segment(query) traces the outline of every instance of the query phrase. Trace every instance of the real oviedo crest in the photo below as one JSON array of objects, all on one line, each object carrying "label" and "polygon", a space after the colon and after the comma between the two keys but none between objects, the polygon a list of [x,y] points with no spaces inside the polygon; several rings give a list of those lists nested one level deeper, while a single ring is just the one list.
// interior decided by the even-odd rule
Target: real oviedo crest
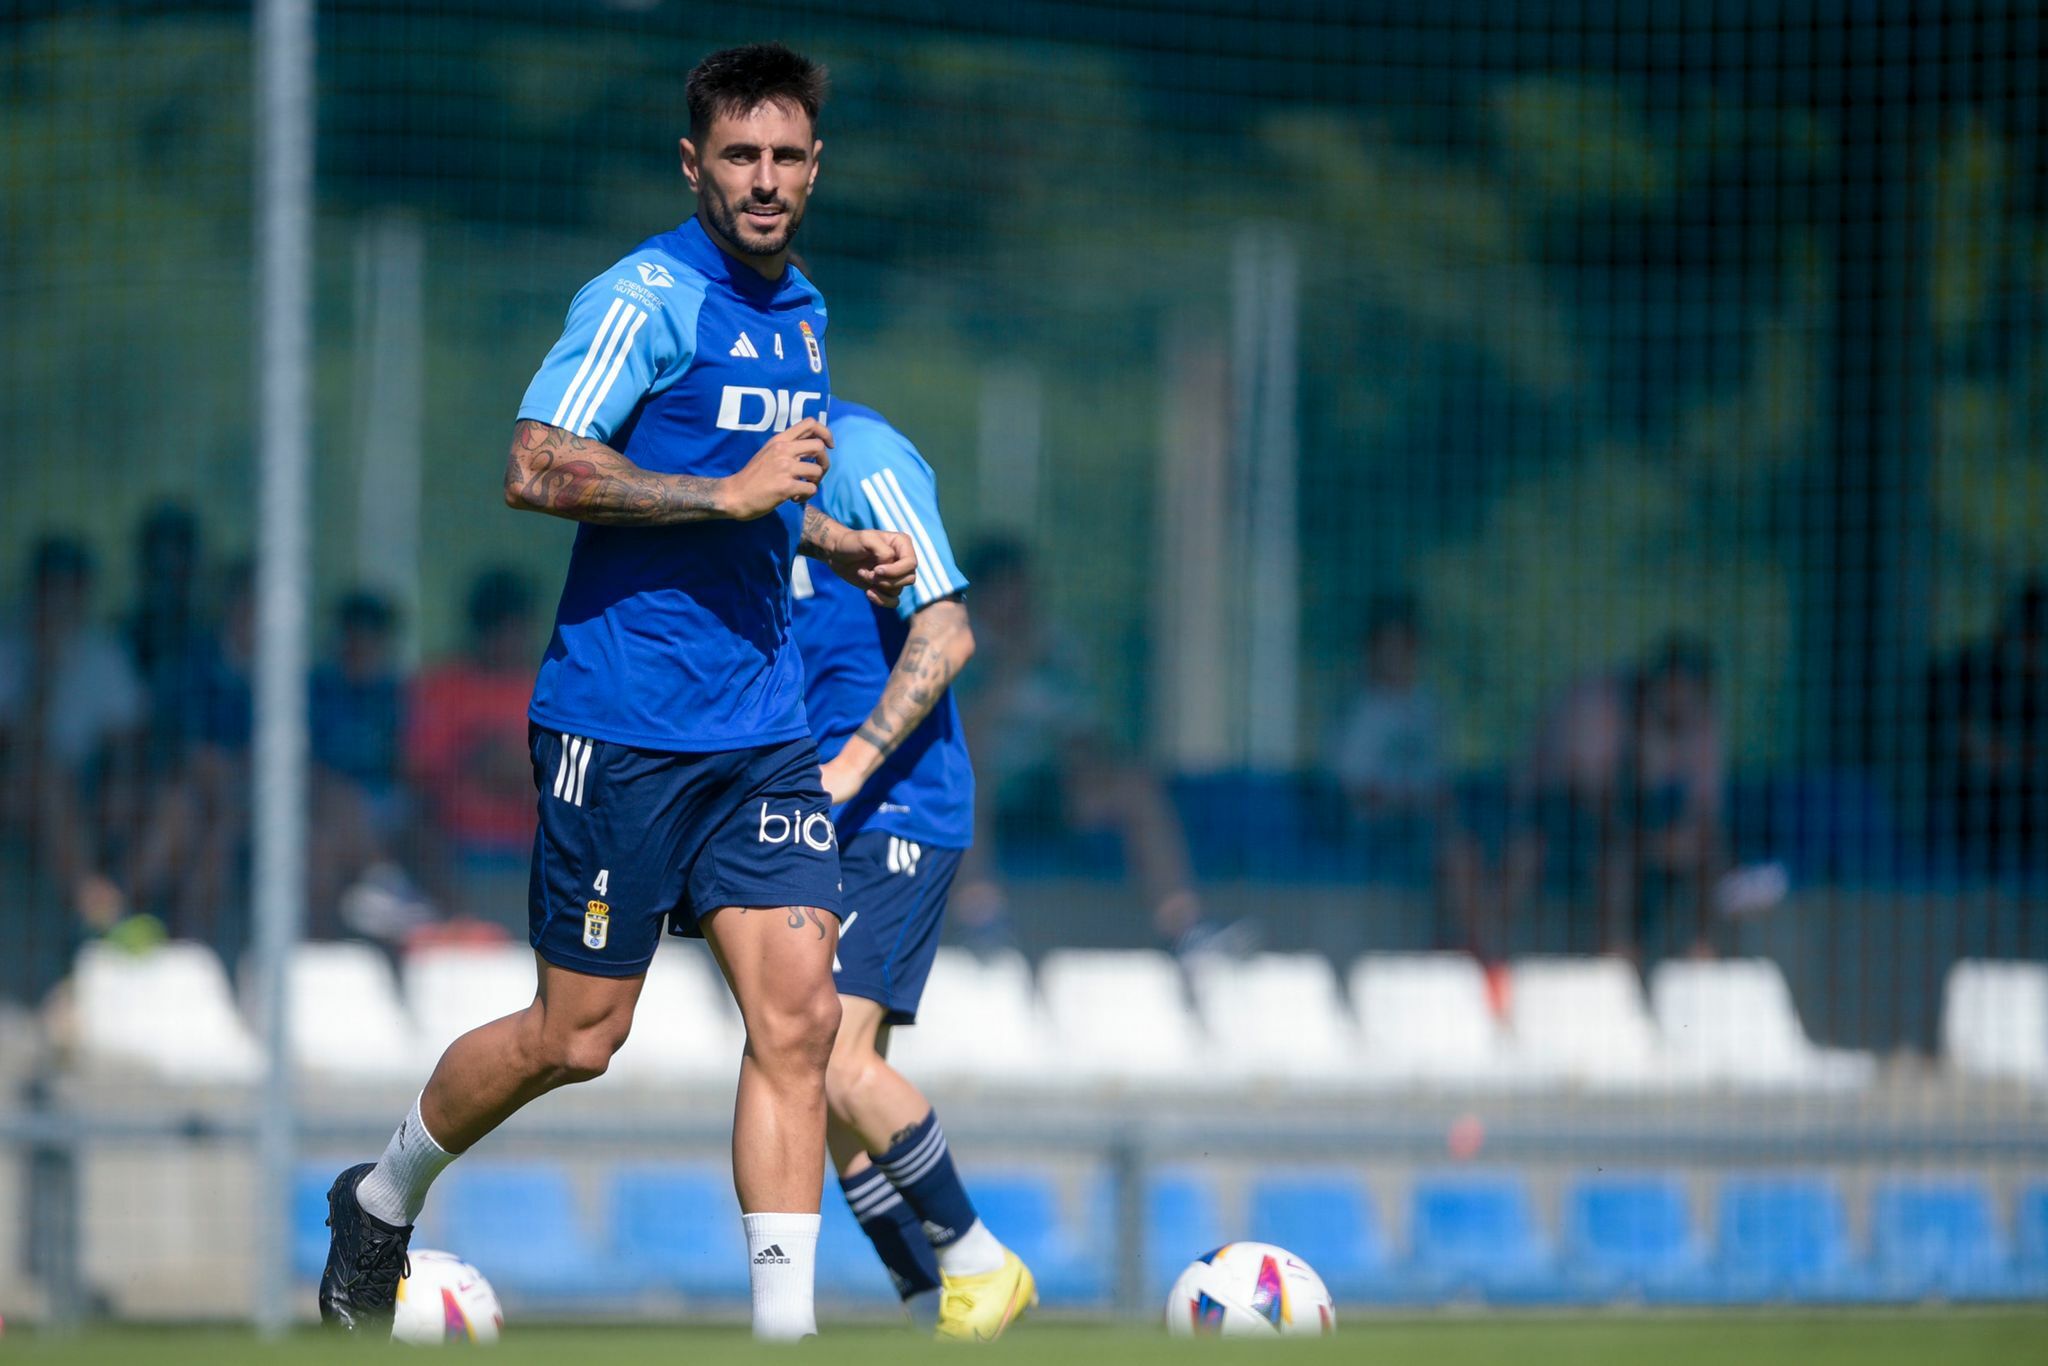
[{"label": "real oviedo crest", "polygon": [[821,373],[823,366],[821,346],[808,320],[800,320],[799,324],[807,354],[809,365],[813,373]]}]

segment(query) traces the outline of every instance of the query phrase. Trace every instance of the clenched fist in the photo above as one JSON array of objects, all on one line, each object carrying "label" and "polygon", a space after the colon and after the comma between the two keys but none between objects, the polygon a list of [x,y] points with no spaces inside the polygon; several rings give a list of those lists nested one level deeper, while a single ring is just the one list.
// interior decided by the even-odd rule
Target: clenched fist
[{"label": "clenched fist", "polygon": [[901,532],[843,529],[843,533],[827,548],[826,561],[839,576],[864,591],[871,602],[880,607],[894,607],[902,591],[915,580],[917,557],[910,538]]},{"label": "clenched fist", "polygon": [[720,481],[718,503],[722,514],[735,520],[748,521],[763,517],[789,501],[804,502],[816,493],[818,483],[830,464],[831,432],[822,421],[807,417],[767,441],[742,469]]}]

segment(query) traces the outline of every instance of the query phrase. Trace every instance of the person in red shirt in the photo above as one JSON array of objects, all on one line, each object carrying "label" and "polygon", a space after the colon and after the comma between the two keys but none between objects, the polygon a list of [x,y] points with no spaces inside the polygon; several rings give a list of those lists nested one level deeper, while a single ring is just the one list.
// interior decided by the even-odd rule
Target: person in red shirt
[{"label": "person in red shirt", "polygon": [[493,567],[477,574],[466,602],[469,637],[466,653],[425,670],[415,681],[407,714],[404,749],[407,779],[418,793],[432,847],[430,880],[453,906],[469,903],[469,873],[505,862],[522,864],[531,848],[536,820],[526,712],[531,695],[534,646],[532,590],[524,578],[510,569]]}]

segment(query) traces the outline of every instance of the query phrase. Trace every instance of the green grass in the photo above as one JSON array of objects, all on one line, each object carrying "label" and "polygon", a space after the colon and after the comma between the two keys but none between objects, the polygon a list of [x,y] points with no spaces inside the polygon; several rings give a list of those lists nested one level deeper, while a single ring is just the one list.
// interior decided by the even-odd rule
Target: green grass
[{"label": "green grass", "polygon": [[[1268,1360],[1277,1349],[1288,1363],[1366,1362],[1400,1366],[1753,1366],[1963,1366],[1977,1362],[2016,1366],[2048,1361],[2048,1307],[2033,1311],[1971,1312],[1945,1310],[1793,1314],[1488,1316],[1418,1318],[1352,1318],[1333,1339],[1284,1344],[1183,1342],[1154,1331],[1029,1320],[1001,1342],[983,1350],[999,1358],[1071,1366],[1165,1366],[1169,1363]],[[245,1362],[361,1362],[356,1346],[307,1333],[270,1346],[229,1329],[123,1328],[54,1341],[12,1332],[0,1344],[0,1356],[37,1364],[135,1362],[159,1366],[233,1366]],[[490,1359],[499,1366],[663,1366],[788,1361],[788,1351],[757,1347],[739,1329],[680,1326],[667,1328],[538,1326],[514,1331]],[[966,1349],[932,1347],[895,1330],[827,1327],[827,1337],[799,1354],[841,1366],[889,1366]]]}]

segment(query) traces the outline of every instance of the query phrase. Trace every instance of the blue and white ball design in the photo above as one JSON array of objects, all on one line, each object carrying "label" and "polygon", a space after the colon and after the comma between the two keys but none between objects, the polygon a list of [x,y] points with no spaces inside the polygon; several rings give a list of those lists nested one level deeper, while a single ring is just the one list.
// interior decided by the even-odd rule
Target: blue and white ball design
[{"label": "blue and white ball design", "polygon": [[391,1340],[412,1345],[435,1346],[454,1343],[485,1344],[498,1341],[503,1320],[501,1305],[491,1285],[476,1268],[449,1252],[418,1248],[409,1253],[409,1273],[399,1284]]},{"label": "blue and white ball design", "polygon": [[1189,1265],[1175,1282],[1166,1305],[1166,1327],[1174,1336],[1321,1336],[1335,1332],[1334,1304],[1318,1273],[1293,1254],[1269,1243],[1233,1242],[1213,1250]]}]

